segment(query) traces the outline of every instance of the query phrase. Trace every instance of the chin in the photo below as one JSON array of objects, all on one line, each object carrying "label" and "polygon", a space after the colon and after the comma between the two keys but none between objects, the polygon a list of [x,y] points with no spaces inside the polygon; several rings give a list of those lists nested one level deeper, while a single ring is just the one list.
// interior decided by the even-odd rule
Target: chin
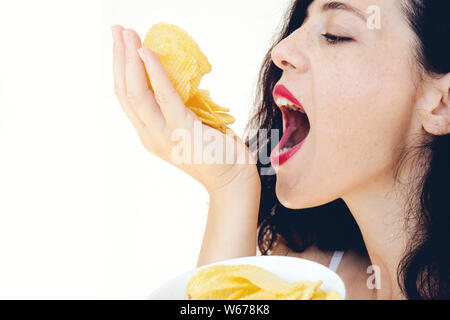
[{"label": "chin", "polygon": [[280,203],[285,207],[289,209],[303,209],[307,208],[309,204],[307,202],[308,197],[299,197],[300,192],[298,192],[294,189],[289,187],[285,184],[279,183],[277,178],[276,189],[276,195]]},{"label": "chin", "polygon": [[326,192],[324,189],[317,185],[314,186],[314,188],[309,187],[302,187],[297,184],[293,187],[291,187],[280,179],[277,178],[276,188],[275,189],[278,200],[284,207],[295,210],[311,208],[320,206],[326,204],[335,200],[339,198],[338,194],[334,194],[331,192]]}]

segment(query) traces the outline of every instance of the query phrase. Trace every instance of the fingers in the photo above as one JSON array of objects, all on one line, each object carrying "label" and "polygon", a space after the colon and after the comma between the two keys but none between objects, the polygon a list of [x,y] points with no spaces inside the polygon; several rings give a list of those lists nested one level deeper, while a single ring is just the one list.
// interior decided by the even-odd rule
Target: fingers
[{"label": "fingers", "polygon": [[123,30],[123,36],[125,44],[125,68],[126,90],[127,98],[136,113],[147,126],[152,128],[161,129],[165,123],[165,121],[153,94],[149,89],[146,71],[143,63],[140,58],[137,50],[142,47],[140,38],[134,30],[130,29]]},{"label": "fingers", "polygon": [[151,85],[154,91],[154,96],[169,127],[173,129],[181,127],[185,127],[192,124],[194,120],[191,113],[189,113],[178,93],[172,84],[158,58],[154,52],[147,48],[140,48],[138,52],[144,62],[147,71],[150,79]]},{"label": "fingers", "polygon": [[130,121],[134,125],[136,129],[140,129],[145,126],[143,122],[142,122],[126,99],[125,67],[125,48],[123,40],[122,33],[124,29],[122,26],[114,25],[111,29],[114,43],[113,48],[113,62],[114,84],[116,97],[119,99],[121,105],[124,112]]},{"label": "fingers", "polygon": [[[119,99],[124,110],[130,120],[137,128],[143,126],[151,130],[162,130],[167,126],[173,129],[192,125],[195,118],[192,112],[189,112],[167,75],[156,54],[149,49],[142,47],[140,38],[134,30],[124,28],[120,26],[113,26],[112,29],[114,41],[114,65],[115,87],[116,94]],[[147,75],[148,74],[154,93],[149,89]]]}]

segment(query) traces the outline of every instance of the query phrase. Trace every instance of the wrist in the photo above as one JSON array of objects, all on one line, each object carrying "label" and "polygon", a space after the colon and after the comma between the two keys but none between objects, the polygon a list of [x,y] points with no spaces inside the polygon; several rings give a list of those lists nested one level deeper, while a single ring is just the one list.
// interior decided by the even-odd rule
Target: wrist
[{"label": "wrist", "polygon": [[255,179],[237,179],[222,187],[209,192],[210,202],[224,207],[251,207],[258,211],[261,192],[261,182],[259,178]]},{"label": "wrist", "polygon": [[241,195],[245,194],[260,195],[261,189],[261,181],[259,176],[256,170],[253,171],[241,172],[234,178],[230,181],[220,186],[213,188],[207,189],[210,198],[220,198],[235,195]]}]

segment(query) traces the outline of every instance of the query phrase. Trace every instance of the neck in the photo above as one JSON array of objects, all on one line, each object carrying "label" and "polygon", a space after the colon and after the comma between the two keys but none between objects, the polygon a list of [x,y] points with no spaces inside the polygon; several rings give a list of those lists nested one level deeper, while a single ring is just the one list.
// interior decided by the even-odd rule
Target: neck
[{"label": "neck", "polygon": [[391,174],[387,174],[371,180],[370,185],[360,186],[353,192],[342,197],[352,213],[361,231],[369,256],[371,263],[375,270],[379,270],[379,283],[381,288],[374,289],[374,296],[377,299],[404,299],[399,286],[397,278],[398,267],[404,255],[409,239],[410,239],[406,231],[406,209],[404,193],[401,187],[395,184]]}]

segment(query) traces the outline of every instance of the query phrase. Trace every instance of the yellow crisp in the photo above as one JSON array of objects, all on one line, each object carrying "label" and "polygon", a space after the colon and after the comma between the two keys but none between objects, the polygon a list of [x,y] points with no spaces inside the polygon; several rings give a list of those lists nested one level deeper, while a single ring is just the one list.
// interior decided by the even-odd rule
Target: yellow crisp
[{"label": "yellow crisp", "polygon": [[334,291],[326,293],[320,288],[322,281],[317,281],[313,282],[304,280],[290,283],[270,272],[262,268],[251,265],[239,265],[235,266],[215,265],[200,269],[190,280],[186,288],[187,292],[188,298],[194,300],[341,300],[342,298],[340,294]]},{"label": "yellow crisp", "polygon": [[[229,109],[220,106],[213,102],[208,91],[204,90],[198,88],[201,80],[204,75],[211,72],[212,68],[207,58],[201,50],[198,45],[187,32],[177,26],[165,23],[160,23],[153,26],[148,32],[142,45],[152,50],[158,57],[174,87],[177,91],[186,107],[193,111],[204,124],[219,130],[224,133],[235,135],[228,126],[236,120],[229,113]],[[153,90],[149,82],[149,88]]]}]

